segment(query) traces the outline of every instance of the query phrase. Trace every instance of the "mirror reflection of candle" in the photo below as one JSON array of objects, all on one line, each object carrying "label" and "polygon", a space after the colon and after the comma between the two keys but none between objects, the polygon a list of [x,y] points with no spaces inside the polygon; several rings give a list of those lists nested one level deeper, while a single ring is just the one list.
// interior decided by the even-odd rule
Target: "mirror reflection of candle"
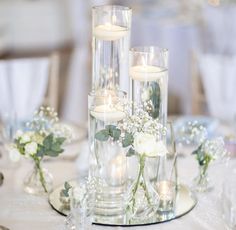
[{"label": "mirror reflection of candle", "polygon": [[173,198],[173,183],[170,181],[161,181],[159,182],[158,182],[157,186],[157,190],[160,197],[160,199],[165,200],[172,200]]},{"label": "mirror reflection of candle", "polygon": [[110,160],[108,166],[107,171],[107,175],[108,183],[113,186],[119,186],[124,184],[126,180],[126,158],[125,154],[121,153],[115,157]]},{"label": "mirror reflection of candle", "polygon": [[122,106],[118,106],[116,102],[115,104],[114,102],[116,98],[109,94],[105,99],[104,104],[96,106],[91,112],[91,115],[97,119],[102,121],[109,122],[116,122],[121,120],[124,119],[125,115],[125,113],[123,110]]},{"label": "mirror reflection of candle", "polygon": [[159,196],[160,200],[159,205],[159,210],[162,211],[173,211],[175,198],[175,186],[173,182],[171,181],[161,181],[157,183],[157,192]]}]

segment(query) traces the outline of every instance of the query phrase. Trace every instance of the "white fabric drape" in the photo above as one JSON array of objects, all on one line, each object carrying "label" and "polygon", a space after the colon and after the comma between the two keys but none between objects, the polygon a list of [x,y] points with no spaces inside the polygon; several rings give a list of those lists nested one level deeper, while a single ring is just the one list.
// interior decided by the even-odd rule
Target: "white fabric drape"
[{"label": "white fabric drape", "polygon": [[23,121],[31,117],[35,110],[40,106],[43,101],[47,87],[48,79],[48,74],[49,60],[46,58],[37,58],[35,59],[19,59],[7,61],[0,61],[0,110],[2,119],[6,119],[9,115],[10,116],[14,115],[18,121]]}]

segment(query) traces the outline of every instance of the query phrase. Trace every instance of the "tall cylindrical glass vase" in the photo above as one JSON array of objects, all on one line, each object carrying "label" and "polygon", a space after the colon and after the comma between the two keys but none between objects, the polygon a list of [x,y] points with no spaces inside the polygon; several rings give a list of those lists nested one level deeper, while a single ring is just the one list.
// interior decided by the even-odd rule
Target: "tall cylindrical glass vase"
[{"label": "tall cylindrical glass vase", "polygon": [[92,43],[93,51],[93,74],[92,87],[93,91],[104,89],[111,89],[113,90],[119,88],[127,92],[128,92],[129,88],[128,71],[128,56],[130,37],[131,15],[132,10],[128,7],[111,5],[106,5],[100,6],[93,7],[92,16],[93,16],[92,23],[93,45]]}]

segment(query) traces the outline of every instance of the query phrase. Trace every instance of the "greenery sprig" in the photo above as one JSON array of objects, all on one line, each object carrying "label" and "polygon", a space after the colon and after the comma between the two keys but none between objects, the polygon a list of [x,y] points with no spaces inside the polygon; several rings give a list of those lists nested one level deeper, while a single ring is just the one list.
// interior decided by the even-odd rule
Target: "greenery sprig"
[{"label": "greenery sprig", "polygon": [[197,149],[192,152],[193,155],[195,155],[198,162],[199,166],[201,166],[203,170],[202,172],[203,176],[205,175],[209,165],[211,162],[222,157],[226,155],[227,152],[224,145],[224,141],[222,138],[218,137],[211,140],[206,139],[201,143],[200,144]]},{"label": "greenery sprig", "polygon": [[60,195],[60,196],[65,197],[69,197],[69,192],[72,187],[67,181],[64,183],[64,188],[61,190]]},{"label": "greenery sprig", "polygon": [[[53,108],[47,107],[40,107],[39,111],[35,112],[35,114],[31,121],[27,122],[27,131],[18,130],[16,134],[12,151],[14,155],[18,154],[34,160],[36,168],[39,172],[40,181],[45,192],[48,192],[43,172],[41,165],[41,162],[45,156],[52,157],[56,157],[64,151],[62,147],[64,143],[67,139],[67,134],[63,133],[63,129],[60,130],[57,123],[59,120],[56,113]],[[54,128],[56,124],[58,127]]]},{"label": "greenery sprig", "polygon": [[[123,136],[122,133],[122,131],[116,126],[112,125],[108,125],[104,127],[106,128],[99,131],[95,134],[95,138],[98,140],[103,142],[108,141],[109,137],[110,138],[114,141],[119,141],[124,148],[131,146],[133,145],[134,139],[133,135],[131,133],[125,132]],[[131,156],[135,154],[135,149],[134,151],[133,147],[130,147],[126,155],[129,156]]]}]

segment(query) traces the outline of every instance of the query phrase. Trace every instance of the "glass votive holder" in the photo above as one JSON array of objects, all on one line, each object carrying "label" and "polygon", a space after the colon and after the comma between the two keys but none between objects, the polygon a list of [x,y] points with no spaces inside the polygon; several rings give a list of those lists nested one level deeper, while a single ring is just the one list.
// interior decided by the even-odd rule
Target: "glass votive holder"
[{"label": "glass votive holder", "polygon": [[70,195],[70,201],[71,221],[73,226],[72,230],[90,230],[92,225],[92,208],[91,201],[88,199],[90,198],[86,188],[86,183],[82,183],[84,184],[79,184],[78,186],[71,188]]},{"label": "glass votive holder", "polygon": [[157,192],[159,196],[159,204],[157,212],[161,220],[169,219],[173,217],[174,217],[175,213],[176,194],[176,184],[172,181],[166,180],[162,180],[164,181],[159,181],[157,184]]}]

